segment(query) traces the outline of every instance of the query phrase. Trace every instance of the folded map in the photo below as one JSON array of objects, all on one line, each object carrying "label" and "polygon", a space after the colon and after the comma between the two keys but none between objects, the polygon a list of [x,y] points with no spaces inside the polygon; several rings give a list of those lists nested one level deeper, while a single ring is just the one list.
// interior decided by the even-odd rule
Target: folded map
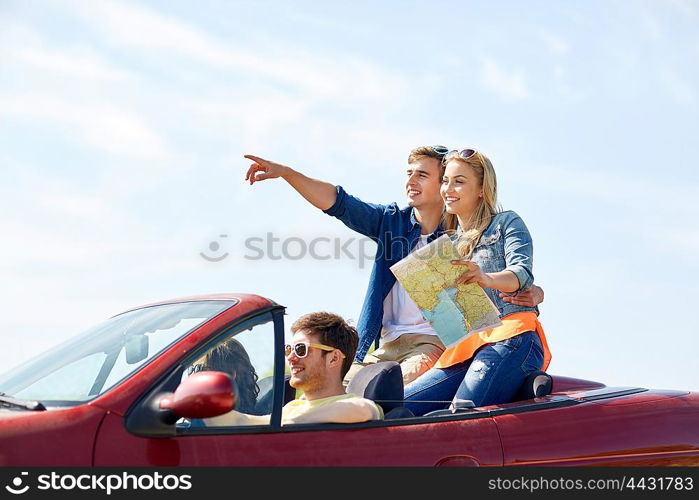
[{"label": "folded map", "polygon": [[452,265],[451,260],[462,260],[448,235],[443,235],[432,242],[416,250],[390,268],[398,280],[421,311],[424,317],[432,326],[445,346],[450,347],[478,332],[496,327],[502,324],[499,318],[499,312],[490,299],[478,284],[457,285],[455,280],[465,272],[466,267]]}]

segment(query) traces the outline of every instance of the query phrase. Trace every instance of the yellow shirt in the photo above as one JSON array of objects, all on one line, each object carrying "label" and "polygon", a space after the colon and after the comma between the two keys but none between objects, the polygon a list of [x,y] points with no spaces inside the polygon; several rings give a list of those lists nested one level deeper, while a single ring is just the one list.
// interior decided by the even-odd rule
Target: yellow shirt
[{"label": "yellow shirt", "polygon": [[282,425],[297,423],[323,422],[330,423],[352,423],[383,419],[383,412],[380,406],[368,399],[361,398],[353,394],[344,394],[310,401],[302,398],[287,403],[282,410]]},{"label": "yellow shirt", "polygon": [[502,325],[495,328],[477,333],[444,351],[434,366],[438,368],[445,368],[470,359],[481,346],[507,339],[528,331],[536,331],[539,336],[544,351],[544,361],[541,369],[545,371],[548,367],[551,359],[551,354],[549,350],[543,328],[535,312],[528,311],[511,314],[501,319]]},{"label": "yellow shirt", "polygon": [[[383,411],[381,407],[369,399],[361,398],[353,394],[343,394],[310,401],[302,398],[287,403],[282,409],[282,425],[305,423],[356,423],[371,420],[383,420]],[[203,419],[207,427],[224,426],[269,425],[270,415],[249,415],[233,410],[225,414],[217,417]]]}]

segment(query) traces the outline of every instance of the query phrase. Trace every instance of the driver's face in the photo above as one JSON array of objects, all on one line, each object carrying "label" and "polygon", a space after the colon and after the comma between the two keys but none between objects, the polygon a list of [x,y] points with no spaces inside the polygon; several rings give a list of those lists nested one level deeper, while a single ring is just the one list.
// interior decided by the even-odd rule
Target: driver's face
[{"label": "driver's face", "polygon": [[[316,348],[310,347],[305,357],[300,358],[293,352],[286,358],[291,372],[291,377],[289,382],[292,387],[307,392],[311,392],[323,386],[328,376],[326,361],[327,352]],[[300,342],[319,343],[318,336],[301,330],[295,333],[291,341],[292,344]]]}]

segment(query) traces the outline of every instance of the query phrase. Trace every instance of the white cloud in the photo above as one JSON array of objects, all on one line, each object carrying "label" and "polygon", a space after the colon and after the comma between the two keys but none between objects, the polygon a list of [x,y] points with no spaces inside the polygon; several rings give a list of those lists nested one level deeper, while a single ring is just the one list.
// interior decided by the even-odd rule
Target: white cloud
[{"label": "white cloud", "polygon": [[28,47],[15,47],[6,49],[7,55],[20,62],[50,73],[55,73],[74,78],[84,78],[117,82],[123,82],[133,78],[129,72],[111,67],[108,63],[94,52],[87,50],[66,50],[62,51],[40,47]]},{"label": "white cloud", "polygon": [[546,45],[553,54],[561,56],[567,55],[570,49],[568,42],[564,39],[556,35],[549,33],[542,33],[541,36],[544,41]]},{"label": "white cloud", "polygon": [[56,264],[60,267],[99,263],[103,257],[120,250],[110,248],[113,242],[120,248],[125,242],[115,235],[115,228],[130,226],[127,215],[111,197],[97,191],[87,192],[76,181],[71,182],[46,175],[39,175],[26,166],[10,163],[15,175],[11,189],[2,188],[1,207],[13,207],[13,216],[0,218],[0,230],[5,236],[5,244],[0,247],[0,260],[13,263],[19,269],[30,263]]},{"label": "white cloud", "polygon": [[93,25],[99,27],[99,33],[118,46],[141,50],[158,51],[188,57],[211,66],[233,70],[247,78],[265,78],[273,82],[296,86],[299,90],[316,99],[328,99],[340,103],[359,103],[377,111],[376,104],[380,103],[383,110],[387,107],[401,105],[415,89],[411,87],[411,80],[404,75],[393,72],[350,54],[339,57],[325,57],[283,44],[266,47],[247,48],[239,44],[227,43],[214,39],[201,30],[166,15],[162,15],[143,7],[123,2],[102,1],[89,3],[81,2],[74,3],[76,10]]},{"label": "white cloud", "polygon": [[674,98],[679,102],[687,104],[693,104],[696,100],[696,96],[695,91],[689,83],[673,71],[667,70],[661,73],[661,78],[664,84]]},{"label": "white cloud", "polygon": [[[662,249],[670,249],[674,257],[672,269],[679,269],[684,261],[685,271],[699,268],[696,257],[699,253],[699,229],[692,227],[692,221],[697,218],[690,216],[677,218],[663,212],[648,217],[644,217],[642,221],[638,220],[627,221],[619,228],[628,235],[648,243],[651,248]],[[699,213],[699,209],[694,212]]]},{"label": "white cloud", "polygon": [[530,97],[529,91],[526,84],[524,74],[520,71],[508,71],[503,69],[493,60],[489,58],[484,58],[481,74],[481,79],[484,85],[497,93],[503,97],[510,100],[524,100]]},{"label": "white cloud", "polygon": [[[15,29],[18,39],[8,39],[9,52],[15,60],[55,76],[82,77],[97,80],[77,87],[61,82],[42,91],[34,84],[31,93],[0,95],[0,114],[11,115],[14,119],[48,122],[62,134],[106,153],[150,160],[173,158],[160,129],[182,132],[179,126],[171,126],[173,115],[217,140],[229,137],[234,144],[256,147],[276,142],[297,143],[320,140],[330,143],[354,130],[374,129],[380,136],[387,133],[383,118],[415,101],[434,94],[440,88],[434,77],[416,78],[396,72],[351,54],[330,56],[316,50],[309,52],[284,43],[244,48],[238,41],[216,38],[188,23],[135,4],[105,1],[101,2],[72,2],[73,9],[94,31],[96,50],[57,48],[30,28]],[[150,96],[151,83],[160,88],[163,84],[155,76],[142,73],[137,76],[113,64],[105,52],[95,52],[106,42],[118,48],[123,60],[133,63],[134,58],[158,56],[159,60],[168,61],[169,83],[162,95]],[[201,94],[181,91],[181,83],[206,90]],[[138,86],[104,86],[121,80],[137,81]],[[194,71],[179,72],[198,64],[209,66]],[[163,123],[161,111],[166,104],[168,123]],[[328,138],[327,129],[335,131],[337,136]],[[181,160],[189,155],[184,151],[177,157]],[[228,84],[219,86],[222,77]]]},{"label": "white cloud", "polygon": [[[0,114],[17,122],[37,124],[53,133],[106,153],[150,160],[162,159],[168,156],[165,141],[148,122],[143,113],[129,110],[124,98],[133,88],[131,84],[139,82],[137,77],[128,70],[113,65],[111,61],[93,49],[51,41],[33,27],[10,22],[10,30],[2,36],[3,42],[0,49],[4,72],[9,76],[0,96]],[[21,83],[13,86],[12,81]]]},{"label": "white cloud", "polygon": [[663,29],[660,23],[657,18],[657,13],[653,13],[649,11],[645,10],[641,12],[641,25],[645,30],[651,40],[655,41],[659,41],[664,37]]},{"label": "white cloud", "polygon": [[143,116],[104,102],[91,103],[59,97],[52,94],[19,93],[0,95],[0,115],[10,116],[20,121],[51,123],[65,128],[72,137],[104,152],[151,160],[161,160],[169,155],[165,141],[147,122]]},{"label": "white cloud", "polygon": [[194,28],[167,16],[159,14],[149,9],[127,2],[117,2],[106,0],[99,2],[73,2],[74,9],[89,21],[92,26],[96,27],[99,34],[118,45],[141,49],[167,50],[185,54],[208,61],[213,64],[226,65],[245,60],[245,55],[237,55],[210,41],[207,35]]},{"label": "white cloud", "polygon": [[232,92],[218,93],[206,96],[200,96],[195,99],[188,97],[178,101],[175,105],[179,112],[189,117],[213,133],[229,137],[237,143],[247,148],[262,148],[278,142],[292,142],[299,135],[308,134],[309,129],[318,125],[318,119],[312,119],[313,103],[311,97],[297,97],[266,86]]},{"label": "white cloud", "polygon": [[688,16],[695,18],[699,18],[699,9],[695,0],[669,0],[669,4],[677,9],[680,14]]},{"label": "white cloud", "polygon": [[[590,169],[581,169],[563,165],[554,166],[548,165],[528,165],[508,171],[508,179],[515,180],[519,183],[531,184],[553,192],[576,194],[588,199],[597,198],[623,205],[636,207],[645,206],[649,211],[694,212],[699,216],[699,206],[696,201],[699,197],[699,186],[688,184],[681,185],[671,184],[664,185],[654,180],[649,180],[618,173],[597,171]],[[648,204],[648,200],[662,200],[662,206]]]}]

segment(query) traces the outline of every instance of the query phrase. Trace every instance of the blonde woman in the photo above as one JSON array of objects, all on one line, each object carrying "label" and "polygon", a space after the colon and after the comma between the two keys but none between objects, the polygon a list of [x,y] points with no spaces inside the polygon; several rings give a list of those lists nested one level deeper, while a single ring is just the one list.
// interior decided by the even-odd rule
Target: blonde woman
[{"label": "blonde woman", "polygon": [[443,159],[445,167],[440,193],[445,203],[445,230],[452,230],[454,242],[464,259],[452,264],[465,267],[465,271],[458,281],[465,284],[476,283],[482,287],[500,311],[502,326],[475,335],[448,349],[443,353],[433,368],[405,387],[407,407],[419,416],[433,410],[445,408],[453,398],[472,400],[477,407],[505,403],[514,399],[528,373],[548,367],[550,356],[543,330],[538,320],[538,308],[505,301],[505,296],[530,288],[533,282],[532,264],[533,250],[531,237],[522,219],[513,211],[501,211],[497,204],[497,184],[495,172],[489,159],[482,153],[472,149],[450,151]]}]

